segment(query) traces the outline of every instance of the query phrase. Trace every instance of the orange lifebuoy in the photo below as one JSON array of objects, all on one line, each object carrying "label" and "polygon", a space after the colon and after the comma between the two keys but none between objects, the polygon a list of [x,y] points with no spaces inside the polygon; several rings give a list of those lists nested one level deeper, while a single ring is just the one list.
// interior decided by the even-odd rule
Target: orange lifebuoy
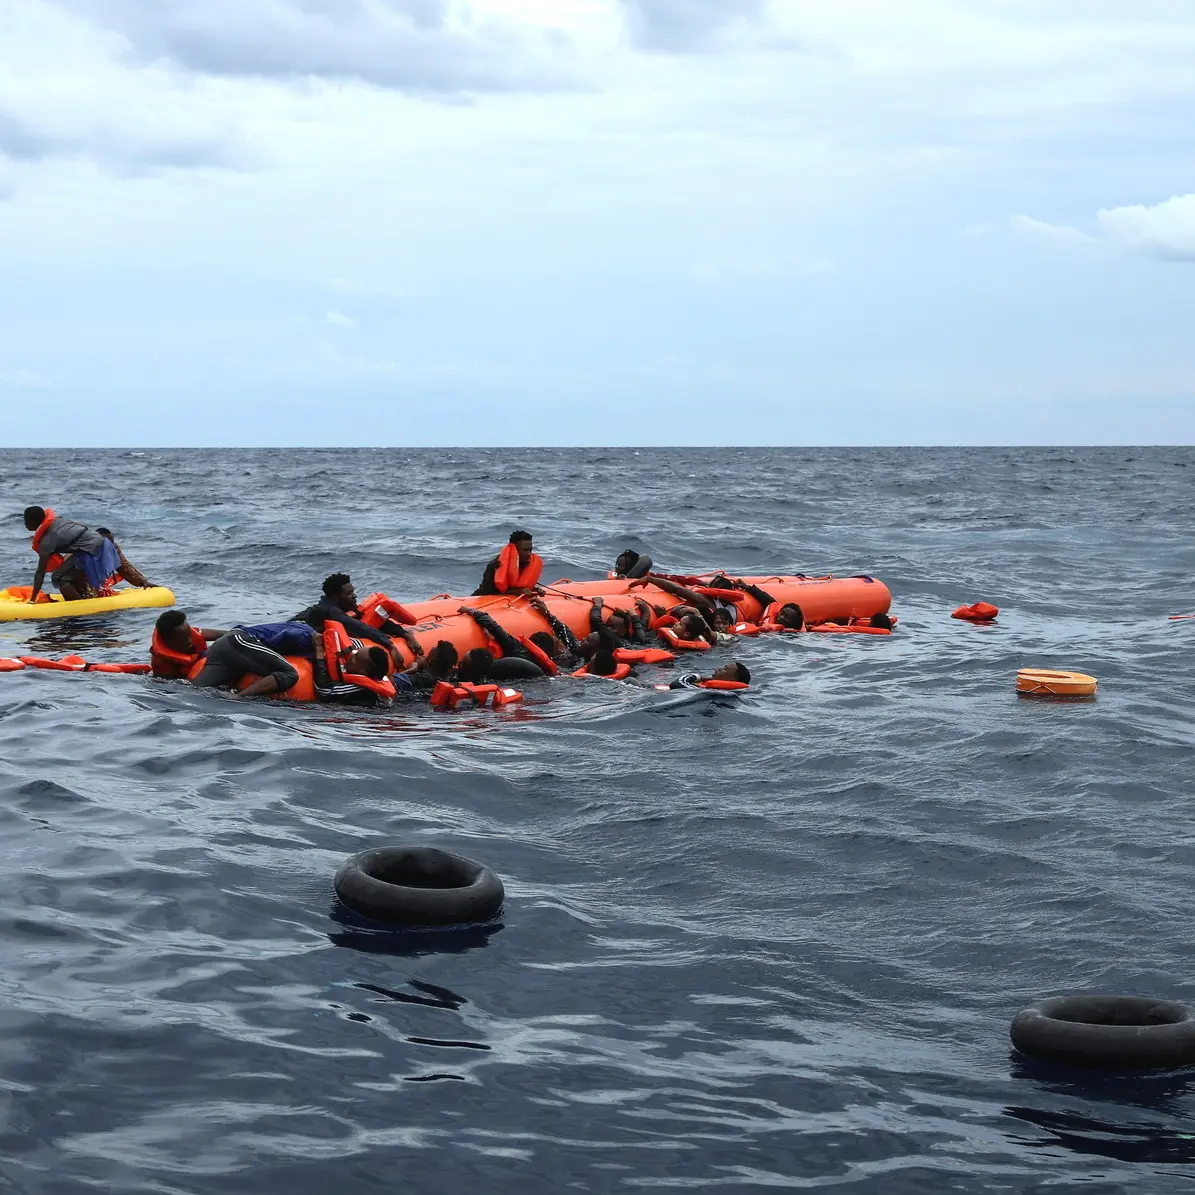
[{"label": "orange lifebuoy", "polygon": [[1050,697],[1086,697],[1096,695],[1098,680],[1087,674],[1071,671],[1061,671],[1031,668],[1018,669],[1016,680],[1016,690],[1019,695]]}]

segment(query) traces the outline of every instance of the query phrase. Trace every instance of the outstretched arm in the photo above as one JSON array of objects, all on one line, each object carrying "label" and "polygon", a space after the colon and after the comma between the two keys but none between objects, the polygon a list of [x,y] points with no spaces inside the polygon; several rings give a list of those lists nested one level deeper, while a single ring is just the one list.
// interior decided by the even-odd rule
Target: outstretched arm
[{"label": "outstretched arm", "polygon": [[692,605],[705,615],[712,616],[715,609],[714,603],[704,596],[691,589],[664,578],[649,574],[648,576],[637,581],[632,581],[629,587],[635,588],[650,584]]},{"label": "outstretched arm", "polygon": [[497,643],[504,656],[526,657],[526,652],[518,639],[500,625],[488,613],[462,605],[458,612],[467,615],[473,619],[481,629]]},{"label": "outstretched arm", "polygon": [[39,555],[38,565],[33,582],[29,603],[35,603],[44,583],[45,576],[48,564],[49,555]]}]

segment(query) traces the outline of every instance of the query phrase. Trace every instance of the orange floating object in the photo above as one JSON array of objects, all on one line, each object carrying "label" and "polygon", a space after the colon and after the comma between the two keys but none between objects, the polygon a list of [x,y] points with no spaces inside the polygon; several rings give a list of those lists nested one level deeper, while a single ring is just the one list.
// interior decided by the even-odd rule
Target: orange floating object
[{"label": "orange floating object", "polygon": [[970,605],[961,606],[952,613],[951,618],[968,621],[979,624],[989,623],[995,620],[999,612],[999,608],[989,603],[983,602],[977,602]]},{"label": "orange floating object", "polygon": [[1061,671],[1031,668],[1018,669],[1016,681],[1016,690],[1019,695],[1045,697],[1087,697],[1096,695],[1098,680],[1087,674],[1070,671]]}]

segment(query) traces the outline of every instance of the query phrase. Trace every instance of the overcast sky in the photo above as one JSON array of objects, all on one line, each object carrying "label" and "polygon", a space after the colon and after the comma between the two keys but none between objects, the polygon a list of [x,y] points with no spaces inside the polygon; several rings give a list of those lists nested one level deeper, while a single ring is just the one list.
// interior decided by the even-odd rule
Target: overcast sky
[{"label": "overcast sky", "polygon": [[11,445],[1195,443],[1195,5],[1186,0],[391,0],[5,0],[0,5],[0,443]]}]

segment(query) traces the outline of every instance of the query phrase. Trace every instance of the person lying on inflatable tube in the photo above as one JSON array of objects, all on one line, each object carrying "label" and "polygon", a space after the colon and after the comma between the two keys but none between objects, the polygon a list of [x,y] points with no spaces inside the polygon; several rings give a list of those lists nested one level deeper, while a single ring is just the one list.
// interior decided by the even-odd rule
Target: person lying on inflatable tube
[{"label": "person lying on inflatable tube", "polygon": [[507,631],[489,614],[469,606],[461,606],[458,612],[473,619],[500,651],[500,656],[489,664],[484,678],[504,681],[557,675],[560,669],[589,658],[602,646],[612,652],[618,644],[607,631],[594,632],[579,642],[569,628],[549,614],[541,599],[535,599],[532,606],[551,621],[555,633],[544,631],[520,638]]},{"label": "person lying on inflatable tube", "polygon": [[405,670],[394,675],[393,680],[397,691],[401,693],[420,692],[431,692],[439,682],[451,682],[454,678],[459,659],[457,648],[449,640],[440,640],[427,653],[420,656]]},{"label": "person lying on inflatable tube", "polygon": [[237,625],[209,644],[205,665],[191,681],[198,687],[232,688],[246,675],[257,678],[243,690],[233,694],[233,698],[246,698],[287,692],[299,682],[299,673],[285,655],[311,660],[314,667],[314,692],[317,700],[376,704],[378,699],[392,698],[396,692],[388,677],[392,662],[390,654],[381,648],[347,637],[336,622],[329,622],[322,634],[304,622]]},{"label": "person lying on inflatable tube", "polygon": [[327,618],[339,622],[351,637],[373,642],[392,654],[396,664],[402,663],[392,642],[392,637],[400,637],[405,641],[417,660],[423,656],[423,649],[417,638],[405,625],[386,619],[380,627],[374,627],[363,621],[364,615],[358,604],[355,588],[348,573],[334,573],[323,581],[321,598],[313,605],[293,616],[290,621],[304,622],[319,631],[323,631]]},{"label": "person lying on inflatable tube", "polygon": [[533,538],[531,534],[521,529],[511,533],[508,544],[487,564],[480,586],[474,591],[473,596],[495,596],[509,594],[515,595],[542,592],[538,586],[543,567],[543,560],[532,552]]},{"label": "person lying on inflatable tube", "polygon": [[[631,582],[630,589],[651,585],[678,598],[686,604],[671,611],[675,615],[681,610],[695,610],[712,627],[720,643],[730,640],[732,628],[748,620],[737,604],[725,597],[713,597],[655,574],[649,574],[642,578]],[[737,591],[753,597],[759,604],[761,611],[775,604],[775,598],[755,585],[739,580],[735,582],[718,573],[705,588],[720,590],[724,594]],[[801,616],[800,608],[792,604],[791,611],[795,611],[797,617]]]},{"label": "person lying on inflatable tube", "polygon": [[658,685],[653,687],[660,690],[693,689],[726,690],[745,690],[749,685],[751,677],[749,669],[741,662],[731,662],[719,668],[709,675],[704,677],[697,673],[684,674],[667,685]]}]

